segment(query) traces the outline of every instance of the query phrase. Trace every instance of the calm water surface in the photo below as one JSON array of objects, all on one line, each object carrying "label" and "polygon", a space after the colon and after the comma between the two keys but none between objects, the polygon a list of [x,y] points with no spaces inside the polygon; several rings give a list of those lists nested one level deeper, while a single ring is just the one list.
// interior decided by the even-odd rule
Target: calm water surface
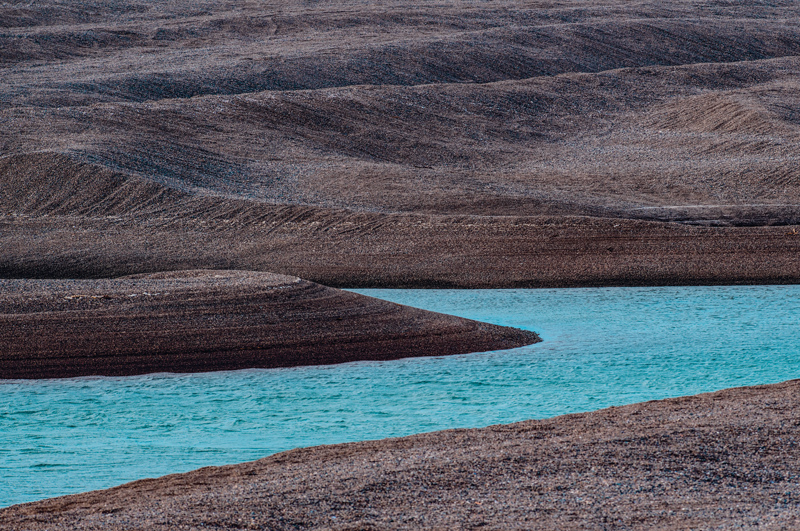
[{"label": "calm water surface", "polygon": [[90,378],[38,381],[0,381],[0,506],[111,486],[135,479],[191,470],[203,466],[247,461],[291,448],[404,435],[455,427],[478,427],[737,386],[776,382],[800,377],[800,286],[624,288],[544,290],[358,290],[362,293],[426,309],[538,331],[546,342],[515,350],[439,358],[425,358],[293,369],[251,370],[193,375],[164,374],[122,378]]}]

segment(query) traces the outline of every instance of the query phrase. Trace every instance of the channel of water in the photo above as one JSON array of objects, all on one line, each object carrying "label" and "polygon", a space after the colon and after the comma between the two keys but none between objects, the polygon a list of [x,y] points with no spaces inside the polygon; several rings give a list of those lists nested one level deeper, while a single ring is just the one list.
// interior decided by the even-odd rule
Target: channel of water
[{"label": "channel of water", "polygon": [[122,378],[100,377],[38,381],[0,380],[0,507],[65,494],[109,487],[136,479],[186,471],[204,466],[241,462],[298,447],[399,436],[456,427],[478,427],[739,386],[777,382],[800,377],[800,286],[613,288],[552,290],[361,290],[357,292],[413,306],[499,324],[536,330],[545,342],[515,350],[444,357],[271,370],[249,370],[189,375],[161,374]]}]

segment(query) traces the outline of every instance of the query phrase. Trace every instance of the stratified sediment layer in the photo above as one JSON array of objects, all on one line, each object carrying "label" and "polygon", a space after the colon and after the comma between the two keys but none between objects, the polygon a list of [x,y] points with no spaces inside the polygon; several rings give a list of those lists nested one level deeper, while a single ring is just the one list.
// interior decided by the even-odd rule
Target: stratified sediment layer
[{"label": "stratified sediment layer", "polygon": [[227,3],[215,0],[83,2],[80,10],[52,0],[0,5],[0,277],[80,278],[210,267],[281,272],[336,286],[440,286],[485,287],[800,281],[797,255],[800,238],[800,32],[798,3],[712,0],[573,1],[540,3],[413,0]]},{"label": "stratified sediment layer", "polygon": [[563,287],[623,285],[760,284],[797,282],[800,277],[800,227],[776,226],[748,227],[704,227],[670,223],[577,216],[495,217],[360,213],[302,207],[270,207],[211,201],[213,207],[204,211],[207,217],[154,218],[145,222],[124,218],[90,218],[62,216],[0,218],[0,278],[93,278],[196,268],[257,270],[297,275],[321,284],[340,287],[457,288]]},{"label": "stratified sediment layer", "polygon": [[539,341],[535,333],[423,311],[281,275],[233,271],[184,271],[108,280],[0,280],[0,378],[48,378],[93,375],[129,375],[156,372],[187,372],[325,364],[362,360],[389,360],[403,357],[441,355],[512,348]]},{"label": "stratified sediment layer", "polygon": [[800,489],[797,472],[800,449],[796,412],[800,404],[800,382],[792,381],[777,385],[734,389],[709,394],[651,402],[550,419],[469,430],[451,430],[402,438],[295,450],[246,464],[204,468],[193,472],[134,482],[116,488],[20,505],[0,511],[0,530],[177,529],[329,529],[333,530],[424,529],[646,529],[731,528],[796,529],[800,523]]}]

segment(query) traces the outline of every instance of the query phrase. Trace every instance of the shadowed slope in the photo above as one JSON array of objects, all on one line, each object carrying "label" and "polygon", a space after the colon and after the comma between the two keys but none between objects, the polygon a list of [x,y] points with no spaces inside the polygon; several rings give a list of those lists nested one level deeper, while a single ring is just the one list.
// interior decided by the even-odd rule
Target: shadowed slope
[{"label": "shadowed slope", "polygon": [[[6,67],[0,101],[47,106],[108,101],[137,101],[271,90],[313,89],[367,84],[416,85],[431,83],[492,82],[572,72],[597,72],[624,67],[741,61],[790,56],[800,54],[800,31],[794,23],[796,8],[793,4],[668,2],[544,3],[495,2],[479,5],[467,2],[363,2],[307,3],[303,1],[225,4],[211,1],[191,1],[178,5],[130,0],[96,5],[79,14],[58,3],[0,7],[0,22],[9,29],[0,36],[0,64]],[[31,65],[50,67],[36,70],[37,83],[30,85]]]},{"label": "shadowed slope", "polygon": [[46,378],[97,375],[121,376],[154,372],[188,372],[326,364],[360,360],[384,360],[412,356],[430,356],[512,348],[540,341],[535,333],[491,325],[410,308],[281,275],[224,271],[186,271],[108,280],[86,281],[1,280],[0,285],[0,378]]},{"label": "shadowed slope", "polygon": [[185,194],[137,177],[115,173],[103,167],[79,162],[59,153],[35,153],[0,158],[0,204],[5,212],[15,215],[66,215],[91,217],[148,212],[154,208],[161,209],[176,205]]},{"label": "shadowed slope", "polygon": [[297,275],[328,285],[355,287],[449,287],[472,288],[761,283],[796,282],[800,275],[800,227],[699,227],[651,222],[566,216],[550,217],[495,217],[352,213],[347,211],[300,207],[253,208],[244,203],[227,202],[210,205],[198,201],[196,212],[185,211],[180,218],[161,218],[144,221],[66,217],[30,218],[25,216],[0,218],[0,276],[22,278],[93,278],[169,270],[200,268],[261,270]]},{"label": "shadowed slope", "polygon": [[[719,281],[770,282],[799,279],[794,244],[800,217],[800,39],[797,3],[729,2],[462,2],[289,2],[224,5],[214,0],[173,4],[123,0],[91,5],[84,14],[56,2],[0,7],[4,60],[0,96],[0,204],[3,274],[96,276],[198,267],[236,267],[285,272],[344,285],[553,285]],[[632,220],[743,228],[718,231],[660,227]],[[562,227],[557,238],[543,239],[550,222]],[[559,273],[558,260],[576,265],[573,274]],[[481,227],[479,236],[464,227]]]},{"label": "shadowed slope", "polygon": [[240,465],[204,468],[193,472],[134,482],[112,489],[46,500],[0,510],[0,529],[105,529],[123,526],[128,529],[171,529],[181,526],[222,530],[246,527],[277,529],[444,529],[486,527],[492,529],[582,529],[598,527],[664,529],[757,527],[792,529],[800,523],[799,491],[796,479],[796,463],[800,456],[796,415],[800,385],[795,381],[769,386],[733,389],[710,394],[651,402],[555,418],[480,429],[444,431],[401,438],[294,450]]},{"label": "shadowed slope", "polygon": [[[430,85],[419,87],[355,87],[313,91],[263,92],[234,97],[213,96],[144,104],[112,104],[52,110],[17,109],[0,112],[11,126],[0,137],[7,151],[19,154],[31,149],[59,152],[195,195],[213,195],[278,204],[294,204],[390,212],[404,211],[488,215],[574,214],[744,224],[792,224],[800,221],[800,179],[797,153],[800,148],[800,108],[796,80],[800,72],[796,58],[734,64],[630,69],[594,74],[574,74],[484,85]],[[16,181],[9,167],[0,179]]]}]

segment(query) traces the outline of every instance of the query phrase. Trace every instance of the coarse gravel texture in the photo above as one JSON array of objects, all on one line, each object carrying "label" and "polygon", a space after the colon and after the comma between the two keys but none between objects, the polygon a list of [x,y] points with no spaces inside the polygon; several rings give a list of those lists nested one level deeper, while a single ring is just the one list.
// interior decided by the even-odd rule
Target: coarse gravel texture
[{"label": "coarse gravel texture", "polygon": [[196,270],[97,280],[0,280],[0,379],[76,377],[90,375],[122,376],[158,372],[191,372],[329,364],[361,360],[386,360],[412,356],[433,356],[513,348],[540,341],[535,333],[424,311],[282,275],[256,272]]},{"label": "coarse gravel texture", "polygon": [[732,389],[708,394],[649,402],[585,413],[478,429],[449,430],[400,438],[293,450],[245,464],[204,468],[192,472],[133,482],[116,488],[18,505],[0,511],[0,530],[77,529],[329,529],[334,530],[433,529],[796,529],[800,523],[800,425],[795,414],[800,403],[800,380],[773,385]]},{"label": "coarse gravel texture", "polygon": [[[256,306],[280,293],[322,297],[290,314],[319,327],[344,314],[343,327],[324,328],[374,342],[390,333],[399,356],[408,354],[412,336],[449,344],[459,335],[408,335],[411,324],[452,331],[469,329],[470,351],[494,336],[480,325],[394,309],[302,281],[278,291],[279,277],[232,281],[223,290],[212,281],[181,281],[159,272],[204,269],[274,272],[338,287],[518,287],[797,282],[800,278],[800,91],[800,6],[797,2],[748,0],[601,1],[291,0],[253,2],[108,0],[73,3],[45,0],[0,4],[0,271],[2,300],[18,314],[0,309],[3,319],[43,325],[0,328],[15,348],[34,349],[8,370],[41,370],[31,353],[42,344],[45,357],[73,352],[63,337],[123,350],[74,374],[94,373],[115,359],[130,371],[167,370],[157,354],[135,358],[99,324],[119,325],[154,353],[175,342],[178,323],[198,332],[181,339],[180,370],[229,368],[230,355],[202,359],[202,352],[239,352],[254,345],[253,337],[204,329],[215,314],[235,330],[238,306],[251,334],[276,326]],[[0,529],[210,529],[629,528],[798,528],[796,381],[478,430],[458,430],[385,441],[297,450],[248,464],[209,469],[0,510]],[[154,293],[173,282],[199,282],[197,305],[177,296],[115,299],[119,294]],[[46,288],[61,278],[46,313],[18,295]],[[120,276],[156,273],[163,277],[109,280]],[[325,319],[308,317],[322,299]],[[312,329],[312,350],[326,344]]]},{"label": "coarse gravel texture", "polygon": [[797,82],[800,71],[800,8],[796,2],[674,0],[537,2],[442,0],[223,2],[216,0],[82,2],[81,9],[55,0],[5,4],[0,14],[0,277],[87,278],[209,267],[279,272],[341,287],[473,287],[798,282],[797,250],[800,228],[800,101]]}]

